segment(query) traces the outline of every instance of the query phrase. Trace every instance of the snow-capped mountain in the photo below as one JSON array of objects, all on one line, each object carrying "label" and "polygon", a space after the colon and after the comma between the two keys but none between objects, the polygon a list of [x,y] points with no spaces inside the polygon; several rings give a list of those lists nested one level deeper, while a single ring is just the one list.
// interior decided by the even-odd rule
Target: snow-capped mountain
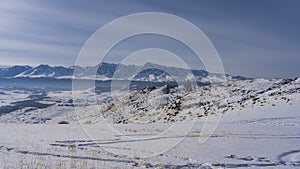
[{"label": "snow-capped mountain", "polygon": [[[116,64],[103,62],[97,65],[84,67],[76,66],[67,67],[59,66],[40,65],[36,67],[24,66],[16,66],[5,68],[0,68],[0,78],[49,78],[62,79],[60,78],[69,79],[73,78],[86,79],[109,80],[114,79],[125,80],[148,81],[174,81],[172,80],[181,81],[189,80],[193,79],[199,82],[208,83],[214,83],[222,81],[223,77],[219,75],[210,73],[204,70],[192,70],[181,68],[173,67],[169,67],[151,63],[147,63],[141,66],[133,65]],[[244,77],[238,76],[234,76],[226,75],[227,80],[242,80],[249,79]]]},{"label": "snow-capped mountain", "polygon": [[13,77],[26,77],[37,78],[42,77],[55,78],[65,76],[69,76],[73,74],[73,68],[67,68],[60,66],[50,67],[52,66],[46,65],[40,65],[34,68],[29,69]]},{"label": "snow-capped mountain", "polygon": [[9,77],[13,77],[18,75],[21,74],[21,73],[31,69],[33,68],[29,66],[12,66],[14,67],[0,68],[0,78]]}]

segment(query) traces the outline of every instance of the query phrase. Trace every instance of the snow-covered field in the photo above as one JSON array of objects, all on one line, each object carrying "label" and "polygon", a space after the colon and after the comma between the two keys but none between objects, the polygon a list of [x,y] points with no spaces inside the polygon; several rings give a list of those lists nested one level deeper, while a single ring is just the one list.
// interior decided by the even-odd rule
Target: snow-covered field
[{"label": "snow-covered field", "polygon": [[[121,145],[120,135],[111,135],[103,126],[95,125],[85,126],[89,131],[96,130],[103,134],[102,140],[98,140],[92,141],[85,133],[79,125],[37,124],[1,124],[0,156],[1,168],[94,168],[113,168],[154,167],[159,168],[194,167],[221,168],[258,167],[291,168],[300,166],[300,127],[299,104],[289,105],[287,104],[274,107],[261,107],[250,109],[233,111],[223,116],[222,120],[214,134],[205,143],[199,144],[200,133],[206,131],[201,131],[203,121],[196,122],[194,127],[186,136],[184,140],[172,149],[157,156],[143,159],[138,156],[132,157],[128,157],[114,154],[106,150],[126,148]],[[148,138],[152,135],[160,134],[166,127],[166,123],[150,124],[121,124],[114,126],[123,134],[140,137],[145,135],[137,141],[147,144]],[[162,136],[155,139],[161,142],[167,142],[172,141],[173,137]],[[149,151],[147,147],[138,147],[135,149],[127,149],[127,151]]]},{"label": "snow-covered field", "polygon": [[[75,96],[74,101],[70,92],[65,91],[33,94],[27,91],[2,90],[0,101],[2,107],[11,106],[1,110],[9,112],[0,116],[0,128],[1,132],[0,147],[0,168],[248,168],[259,168],[263,167],[272,168],[296,168],[300,166],[300,80],[266,79],[258,79],[254,80],[239,81],[204,87],[187,91],[183,88],[175,88],[167,92],[163,88],[140,91],[120,92],[114,94],[104,93],[94,96],[91,91],[85,91],[81,93],[73,93]],[[42,108],[22,106],[18,101],[30,100],[43,105],[49,105]],[[202,127],[208,123],[218,127],[214,132]],[[186,133],[181,131],[186,126],[190,126],[194,123],[192,129]],[[206,121],[207,118],[217,119],[221,118],[220,122],[216,120]],[[57,124],[64,121],[69,124]],[[175,130],[167,130],[175,126]],[[81,96],[85,101],[79,100]]]}]

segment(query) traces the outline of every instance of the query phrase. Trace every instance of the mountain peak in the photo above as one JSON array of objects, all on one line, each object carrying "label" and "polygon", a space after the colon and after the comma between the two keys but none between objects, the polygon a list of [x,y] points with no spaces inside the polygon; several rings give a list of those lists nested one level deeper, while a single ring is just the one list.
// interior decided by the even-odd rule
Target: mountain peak
[{"label": "mountain peak", "polygon": [[42,68],[48,68],[52,67],[46,64],[41,64],[36,67],[35,68],[35,69]]}]

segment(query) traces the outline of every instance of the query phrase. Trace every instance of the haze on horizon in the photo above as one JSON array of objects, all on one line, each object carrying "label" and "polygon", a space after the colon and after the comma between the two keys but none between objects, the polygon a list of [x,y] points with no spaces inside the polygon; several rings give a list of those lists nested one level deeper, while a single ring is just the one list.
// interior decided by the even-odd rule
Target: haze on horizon
[{"label": "haze on horizon", "polygon": [[[14,0],[10,1],[0,0],[0,37],[0,65],[29,65],[34,66],[42,64],[69,66],[74,65],[81,48],[93,33],[106,24],[120,17],[139,12],[160,12],[172,14],[190,21],[202,30],[213,43],[221,58],[226,73],[251,77],[299,77],[300,54],[300,11],[300,1],[294,0],[285,1],[281,0],[254,0],[248,1],[230,0],[226,1],[216,0],[184,1],[174,0],[158,1],[160,0],[147,1],[143,0],[125,1],[94,0],[90,1],[75,0],[70,3],[57,0],[47,0],[43,1],[33,0],[24,1],[20,0]],[[139,50],[147,48],[159,48],[167,50],[186,59],[195,69],[203,69],[202,65],[193,60],[193,53],[186,47],[174,40],[166,37],[151,35],[140,37],[133,37],[117,45],[107,56],[107,62],[118,62],[123,58]],[[138,56],[134,63],[139,63]]]}]

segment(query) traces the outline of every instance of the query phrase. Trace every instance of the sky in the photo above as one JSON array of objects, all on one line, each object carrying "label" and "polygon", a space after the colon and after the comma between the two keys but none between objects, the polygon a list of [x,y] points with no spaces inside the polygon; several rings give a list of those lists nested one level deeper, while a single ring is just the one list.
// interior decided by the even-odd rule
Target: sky
[{"label": "sky", "polygon": [[[29,65],[34,66],[42,64],[70,66],[75,64],[79,53],[86,41],[101,27],[114,20],[127,15],[142,12],[159,12],[171,14],[185,19],[192,23],[205,33],[212,43],[220,56],[226,73],[234,75],[241,75],[251,77],[299,77],[300,53],[300,0],[250,0],[246,1],[234,0],[185,0],[153,0],[149,1],[143,0],[130,1],[122,0],[91,0],[87,1],[83,0],[62,1],[58,0],[0,0],[0,65]],[[194,61],[194,54],[185,46],[173,39],[167,37],[152,35],[144,35],[128,39],[115,46],[106,56],[107,62],[118,62],[137,51],[149,48],[160,48],[178,55],[193,68],[202,70],[203,64]],[[136,28],[140,25],[130,25]]]}]

